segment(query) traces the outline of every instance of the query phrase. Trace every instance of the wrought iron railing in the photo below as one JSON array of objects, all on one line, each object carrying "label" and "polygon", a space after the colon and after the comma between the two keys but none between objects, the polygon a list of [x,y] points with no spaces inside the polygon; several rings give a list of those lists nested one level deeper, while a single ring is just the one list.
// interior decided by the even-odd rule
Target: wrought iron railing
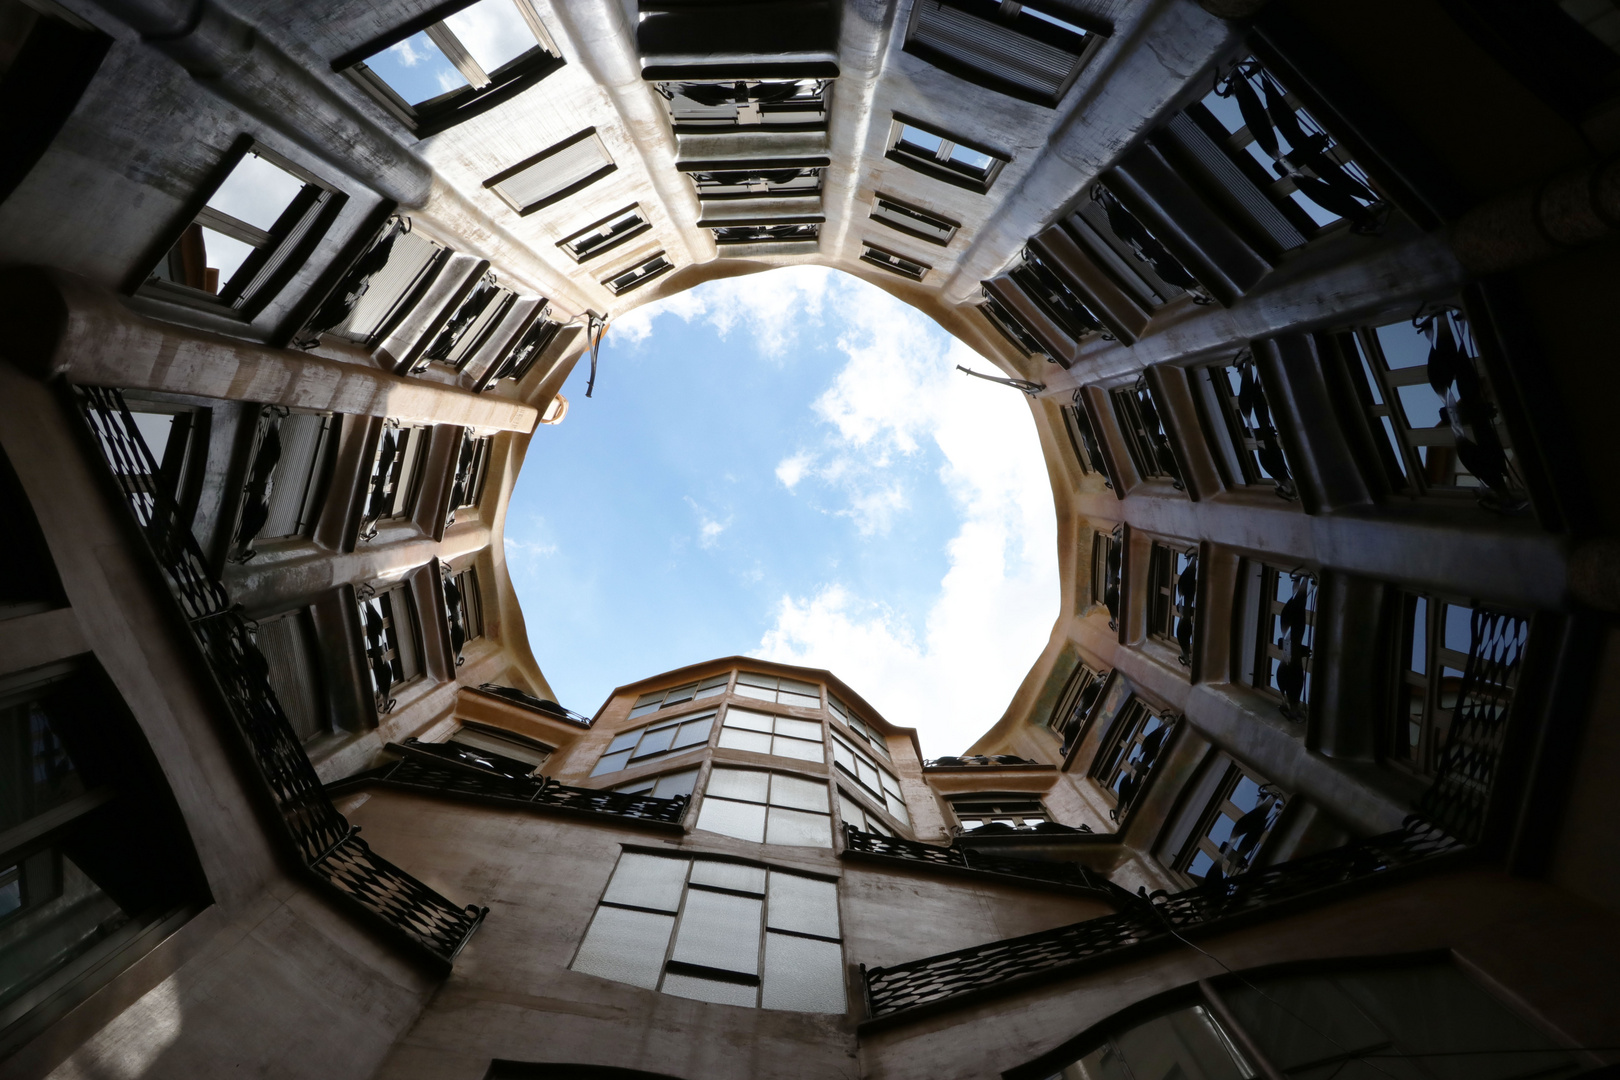
[{"label": "wrought iron railing", "polygon": [[176,599],[284,826],[287,841],[301,863],[342,901],[444,971],[482,921],[487,909],[459,907],[372,851],[333,804],[297,738],[269,682],[267,662],[254,641],[252,624],[232,605],[223,586],[212,575],[191,530],[169,495],[154,484],[158,468],[118,390],[83,386],[77,391],[80,410]]},{"label": "wrought iron railing", "polygon": [[926,759],[923,763],[925,767],[979,767],[994,768],[998,767],[1038,765],[1040,762],[1014,755],[961,755],[944,757],[933,759]]},{"label": "wrought iron railing", "polygon": [[1106,878],[1076,863],[1010,858],[954,846],[939,846],[876,833],[862,832],[847,822],[844,826],[846,852],[877,858],[897,860],[1067,886],[1094,891],[1112,902],[1129,902],[1133,897]]},{"label": "wrought iron railing", "polygon": [[525,707],[544,713],[553,718],[586,727],[591,726],[591,719],[581,714],[568,709],[553,701],[537,697],[517,688],[491,683],[482,683],[478,688],[481,692],[500,697]]},{"label": "wrought iron railing", "polygon": [[863,968],[867,1017],[879,1019],[992,991],[999,992],[1074,972],[1087,964],[1121,959],[1125,954],[1166,944],[1179,936],[1222,930],[1248,917],[1342,891],[1345,886],[1380,877],[1463,847],[1447,834],[1414,818],[1406,828],[1312,856],[1172,894],[1136,897],[1125,910],[1059,928],[989,943],[887,967]]},{"label": "wrought iron railing", "polygon": [[432,755],[413,746],[390,745],[390,749],[404,754],[398,761],[335,782],[328,790],[339,791],[370,784],[441,796],[450,796],[497,804],[565,811],[661,825],[680,826],[690,801],[686,795],[670,798],[567,786],[542,776],[515,778]]},{"label": "wrought iron railing", "polygon": [[1068,974],[1089,963],[1107,962],[1178,937],[1221,931],[1246,918],[1276,914],[1288,907],[1339,897],[1348,888],[1378,883],[1442,856],[1460,855],[1486,839],[1485,828],[1508,726],[1511,701],[1528,638],[1528,619],[1478,608],[1473,613],[1471,646],[1437,777],[1401,830],[1359,840],[1332,850],[1201,884],[1176,894],[1161,892],[1138,898],[1124,911],[1052,930],[976,946],[887,967],[863,969],[868,1017],[877,1019]]}]

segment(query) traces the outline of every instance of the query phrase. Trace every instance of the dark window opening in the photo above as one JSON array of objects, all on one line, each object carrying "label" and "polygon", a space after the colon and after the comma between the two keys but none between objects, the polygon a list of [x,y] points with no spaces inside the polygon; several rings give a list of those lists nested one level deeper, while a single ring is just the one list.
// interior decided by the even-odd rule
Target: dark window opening
[{"label": "dark window opening", "polygon": [[1101,447],[1085,405],[1083,389],[1077,389],[1074,393],[1071,403],[1061,406],[1065,428],[1077,461],[1084,473],[1103,475],[1105,486],[1112,488],[1112,484],[1107,475],[1106,464],[1102,454]]},{"label": "dark window opening", "polygon": [[603,284],[615,295],[622,295],[673,269],[673,264],[668,261],[663,252],[658,252],[650,258],[615,275],[604,280]]},{"label": "dark window opening", "polygon": [[1253,686],[1282,699],[1282,716],[1303,722],[1310,699],[1318,592],[1317,579],[1303,570],[1290,571],[1257,563],[1250,567],[1248,587],[1253,590],[1252,613],[1252,662],[1248,676]]},{"label": "dark window opening", "polygon": [[576,262],[584,262],[608,251],[652,228],[638,205],[632,206],[611,215],[562,240],[558,243]]},{"label": "dark window opening", "polygon": [[1132,387],[1113,390],[1111,397],[1134,466],[1143,480],[1169,480],[1177,490],[1185,490],[1185,485],[1150,385],[1144,374]]},{"label": "dark window opening", "polygon": [[768,223],[722,226],[711,229],[717,244],[721,245],[743,243],[773,242],[815,242],[819,240],[820,222],[804,222],[800,223]]},{"label": "dark window opening", "polygon": [[429,362],[440,362],[461,370],[476,353],[489,341],[518,299],[514,292],[500,288],[494,273],[487,273],[464,299],[424,352],[414,370],[423,370]]},{"label": "dark window opening", "polygon": [[1123,552],[1123,525],[1115,527],[1112,533],[1095,532],[1093,536],[1091,586],[1091,602],[1104,604],[1109,614],[1109,628],[1118,631],[1123,611],[1121,587]]},{"label": "dark window opening", "polygon": [[742,199],[759,197],[806,196],[819,194],[826,159],[819,159],[811,165],[792,162],[768,162],[683,166],[694,186],[700,199]]},{"label": "dark window opening", "polygon": [[376,536],[377,523],[385,519],[404,517],[410,513],[420,482],[420,467],[427,451],[431,427],[402,425],[396,420],[390,419],[385,422],[374,456],[361,535],[365,540]]},{"label": "dark window opening", "polygon": [[444,600],[453,654],[457,667],[463,663],[463,653],[466,642],[484,637],[483,606],[476,567],[469,567],[457,573],[446,575],[443,581]]},{"label": "dark window opening", "polygon": [[861,260],[914,281],[921,281],[931,268],[927,265],[867,243],[863,247]]},{"label": "dark window opening", "polygon": [[987,288],[981,287],[983,303],[979,306],[989,322],[1011,343],[1024,354],[1034,356],[1046,356],[1046,350],[1011,309],[1006,306]]},{"label": "dark window opening", "polygon": [[1101,784],[1105,794],[1114,804],[1110,811],[1111,819],[1122,825],[1133,807],[1145,790],[1174,728],[1174,722],[1149,707],[1145,702],[1133,697],[1118,713],[1097,757],[1091,775]]},{"label": "dark window opening", "polygon": [[254,447],[244,484],[235,540],[237,562],[252,559],[255,541],[312,536],[322,510],[335,457],[341,421],[334,413],[293,413],[281,406],[264,406],[260,411]]},{"label": "dark window opening", "polygon": [[886,157],[933,178],[981,193],[988,190],[1010,158],[983,147],[973,145],[942,132],[896,116],[892,123]]},{"label": "dark window opening", "polygon": [[1281,498],[1294,499],[1298,495],[1280,435],[1274,422],[1265,390],[1252,354],[1245,350],[1233,362],[1213,365],[1203,368],[1229,440],[1230,464],[1236,466],[1234,479],[1245,485],[1270,485]]},{"label": "dark window opening", "polygon": [[706,82],[660,82],[655,88],[666,99],[676,134],[733,129],[768,129],[813,130],[825,127],[833,80],[808,78],[784,80],[743,79]]},{"label": "dark window opening", "polygon": [[1110,339],[1100,320],[1081,297],[1070,288],[1048,263],[1032,249],[1025,249],[1021,262],[1007,273],[1037,307],[1073,340],[1078,342],[1093,334],[1101,334],[1104,339]]}]

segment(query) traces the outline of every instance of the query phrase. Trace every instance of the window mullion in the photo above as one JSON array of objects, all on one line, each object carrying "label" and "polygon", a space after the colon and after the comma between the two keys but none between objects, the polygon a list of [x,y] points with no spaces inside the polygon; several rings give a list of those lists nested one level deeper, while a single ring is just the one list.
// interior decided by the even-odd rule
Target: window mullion
[{"label": "window mullion", "polygon": [[438,22],[427,28],[426,33],[429,38],[445,55],[475,90],[482,89],[491,83],[491,79],[445,22]]},{"label": "window mullion", "polygon": [[273,243],[276,239],[273,234],[250,224],[240,219],[209,206],[205,205],[196,216],[195,223],[255,248],[263,248]]}]

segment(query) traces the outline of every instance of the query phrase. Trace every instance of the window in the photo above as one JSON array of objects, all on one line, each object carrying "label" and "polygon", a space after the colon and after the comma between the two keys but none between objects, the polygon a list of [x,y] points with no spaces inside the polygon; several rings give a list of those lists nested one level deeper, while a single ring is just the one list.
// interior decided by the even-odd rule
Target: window
[{"label": "window", "polygon": [[1061,412],[1070,442],[1083,472],[1103,475],[1105,486],[1111,487],[1098,439],[1086,409],[1083,389],[1077,389],[1074,393],[1070,404],[1061,406]]},{"label": "window", "polygon": [[195,857],[161,778],[145,765],[152,755],[99,670],[58,667],[6,680],[0,691],[0,968],[0,1029],[9,1052],[168,934],[189,903],[208,902]]},{"label": "window", "polygon": [[740,199],[769,196],[811,196],[820,193],[822,170],[827,163],[826,158],[818,158],[809,163],[793,160],[773,162],[699,163],[680,166],[691,178],[700,199]]},{"label": "window", "polygon": [[1224,770],[1219,785],[1175,864],[1176,869],[1195,879],[1213,881],[1240,875],[1251,867],[1278,820],[1288,797],[1274,786],[1259,779],[1239,765],[1229,763]]},{"label": "window", "polygon": [[983,303],[979,306],[987,319],[1009,342],[1026,355],[1045,356],[1047,351],[1028,329],[1019,317],[987,288],[982,286]]},{"label": "window", "polygon": [[1282,714],[1290,719],[1304,720],[1311,689],[1311,662],[1315,639],[1314,625],[1318,588],[1315,578],[1301,570],[1290,571],[1255,563],[1249,567],[1247,585],[1255,599],[1252,616],[1252,662],[1248,676],[1254,686],[1283,698]]},{"label": "window", "polygon": [[718,746],[819,762],[825,761],[821,722],[765,714],[731,705],[727,707]]},{"label": "window", "polygon": [[1184,490],[1184,482],[1153,394],[1144,374],[1132,387],[1113,390],[1111,397],[1132,461],[1139,475],[1146,480],[1168,479],[1177,490]]},{"label": "window", "polygon": [[692,859],[627,851],[622,854],[571,966],[580,972],[702,1001],[767,1009],[842,1014],[846,1009],[836,883],[753,864],[702,858]]},{"label": "window", "polygon": [[960,223],[881,193],[875,196],[870,218],[908,236],[941,246],[948,245],[960,227]]},{"label": "window", "polygon": [[309,610],[300,610],[258,621],[253,638],[267,665],[267,678],[297,737],[306,744],[335,730],[328,696],[318,637]]},{"label": "window", "polygon": [[1281,439],[1273,420],[1265,391],[1252,355],[1246,350],[1233,361],[1204,367],[1201,371],[1229,441],[1219,447],[1228,473],[1236,482],[1247,485],[1269,485],[1283,498],[1296,499],[1297,493]]},{"label": "window", "polygon": [[1049,107],[1057,104],[1077,76],[1092,36],[1062,13],[1063,9],[1045,2],[1008,5],[992,0],[920,0],[913,8],[904,50],[954,75],[1016,98]]},{"label": "window", "polygon": [[[554,752],[554,748],[533,739],[497,728],[463,720],[462,725],[442,745],[453,752],[458,760],[510,777],[525,778],[536,775]],[[422,749],[431,748],[432,744],[415,744]]]},{"label": "window", "polygon": [[1505,712],[1514,693],[1528,625],[1523,619],[1492,617],[1485,611],[1440,597],[1411,594],[1402,596],[1397,675],[1398,698],[1393,711],[1394,727],[1388,740],[1390,757],[1425,776],[1439,772],[1442,752],[1448,743],[1470,654],[1476,650],[1475,622],[1500,623],[1500,639],[1480,643],[1481,662],[1467,703],[1473,711]]},{"label": "window", "polygon": [[603,284],[615,295],[621,295],[638,287],[672,269],[673,265],[666,258],[664,253],[660,251],[647,259],[604,280]]},{"label": "window", "polygon": [[423,370],[429,362],[440,362],[460,370],[488,340],[518,299],[514,292],[500,288],[493,273],[488,273],[467,294],[424,352],[414,370]]},{"label": "window", "polygon": [[545,317],[545,311],[549,309],[548,301],[542,300],[539,305],[541,313],[508,352],[498,365],[491,367],[481,379],[479,389],[486,389],[500,379],[520,380],[524,378],[562,329],[562,325]]},{"label": "window", "polygon": [[594,777],[620,771],[649,758],[683,751],[694,747],[707,745],[716,713],[711,711],[659,722],[616,734],[590,775]]},{"label": "window", "polygon": [[1123,525],[1119,525],[1111,533],[1093,532],[1091,579],[1091,602],[1105,605],[1109,615],[1109,628],[1117,631],[1122,613],[1121,590],[1123,548]]},{"label": "window", "polygon": [[121,454],[109,458],[123,463],[119,469],[127,485],[137,469],[144,470],[147,464],[156,464],[157,471],[141,478],[141,485],[155,504],[169,501],[175,504],[182,519],[188,524],[194,514],[204,476],[210,415],[208,411],[129,394],[126,398],[130,417],[151,455],[151,463],[128,460]]},{"label": "window", "polygon": [[1480,367],[1469,324],[1460,312],[1450,309],[1416,319],[1352,333],[1354,375],[1392,488],[1410,493],[1459,492],[1480,496],[1482,504],[1507,511],[1525,505],[1524,486],[1507,432]]},{"label": "window", "polygon": [[896,116],[892,123],[886,157],[907,167],[950,184],[982,193],[988,191],[1009,158],[983,147],[975,146],[939,131]]},{"label": "window", "polygon": [[1273,201],[1302,210],[1309,224],[1304,233],[1347,219],[1357,232],[1376,232],[1388,208],[1365,172],[1317,121],[1259,62],[1251,58],[1240,61],[1201,103],[1225,133],[1228,152],[1246,155],[1276,179],[1265,186]]},{"label": "window", "polygon": [[651,227],[640,207],[636,205],[621,210],[588,226],[558,243],[576,262],[586,262],[649,230]]},{"label": "window", "polygon": [[911,824],[898,778],[889,770],[876,762],[835,730],[832,734],[835,766],[856,782],[863,791],[887,811],[891,817],[908,828]]},{"label": "window", "polygon": [[1195,1077],[1204,1080],[1247,1080],[1259,1076],[1355,1079],[1422,1076],[1495,1080],[1531,1077],[1564,1080],[1587,1068],[1446,961],[1424,960],[1278,974],[1249,974],[1203,982],[1176,996],[1181,1000],[1146,1021],[1135,1011],[1129,1025],[1109,1025],[1081,1043],[1086,1052],[1060,1071],[1048,1065],[1054,1080],[1096,1080],[1100,1078]]},{"label": "window", "polygon": [[1155,542],[1151,546],[1148,585],[1148,634],[1177,646],[1179,662],[1185,667],[1191,664],[1196,611],[1198,556],[1196,549],[1180,550]]},{"label": "window", "polygon": [[730,680],[730,672],[664,690],[653,691],[639,696],[629,715],[630,720],[643,715],[690,701],[703,699],[724,694]]},{"label": "window", "polygon": [[865,722],[838,698],[829,692],[828,699],[828,707],[844,724],[853,734],[864,740],[868,746],[885,760],[890,760],[891,756],[884,736],[873,727]]},{"label": "window", "polygon": [[615,170],[616,166],[594,128],[589,128],[497,174],[484,182],[484,187],[492,190],[520,215],[527,215],[551,205],[581,190]]},{"label": "window", "polygon": [[840,787],[837,792],[841,819],[845,825],[852,826],[860,832],[889,836],[895,836],[894,832],[874,813],[870,813],[857,801],[849,795]]},{"label": "window", "polygon": [[290,413],[280,407],[266,407],[261,413],[258,440],[244,488],[244,499],[237,530],[237,547],[245,553],[255,538],[274,539],[311,536],[318,522],[336,452],[340,423],[335,414]]},{"label": "window", "polygon": [[963,833],[973,832],[993,823],[1015,829],[1031,828],[1052,820],[1040,798],[1020,793],[984,793],[951,797],[949,802]]},{"label": "window", "polygon": [[346,196],[288,160],[248,140],[233,151],[228,172],[147,279],[142,290],[151,295],[207,308],[223,308],[249,319],[256,315],[294,275],[330,226]]},{"label": "window", "polygon": [[1101,322],[1078,294],[1073,291],[1056,271],[1032,249],[1025,249],[1021,263],[1010,270],[1008,275],[1034,304],[1066,334],[1076,342],[1103,330]]},{"label": "window", "polygon": [[1085,663],[1080,663],[1066,684],[1062,695],[1048,722],[1049,729],[1060,738],[1065,755],[1077,738],[1099,697],[1106,680],[1106,673],[1097,671]]},{"label": "window", "polygon": [[464,428],[453,481],[450,502],[451,509],[450,520],[453,524],[456,510],[476,507],[481,499],[493,443],[493,437],[476,437],[471,428]]},{"label": "window", "polygon": [[1091,772],[1115,803],[1109,814],[1115,822],[1123,824],[1130,810],[1146,789],[1174,725],[1140,699],[1133,696],[1116,715]]},{"label": "window", "polygon": [[618,785],[609,790],[629,794],[643,794],[660,798],[674,798],[678,796],[689,796],[693,793],[699,772],[696,768],[667,773]]},{"label": "window", "polygon": [[446,576],[443,582],[444,599],[453,655],[458,666],[463,662],[462,654],[466,643],[484,636],[482,601],[476,568],[470,566],[458,573]]},{"label": "window", "polygon": [[827,79],[806,78],[789,80],[728,80],[721,82],[659,82],[655,88],[666,98],[676,134],[693,134],[740,128],[816,130],[825,127],[828,103],[834,83]]},{"label": "window", "polygon": [[697,824],[700,829],[748,841],[793,846],[829,847],[831,843],[828,782],[784,773],[716,765],[711,771]]},{"label": "window", "polygon": [[801,223],[766,223],[715,227],[711,230],[718,245],[745,243],[778,242],[813,242],[819,239],[820,222],[805,222]]},{"label": "window", "polygon": [[426,455],[431,428],[424,426],[409,426],[390,418],[385,423],[374,456],[361,536],[367,540],[375,536],[377,523],[382,520],[405,516],[410,512],[420,481],[420,467]]},{"label": "window", "polygon": [[323,333],[331,333],[370,349],[381,343],[418,304],[454,252],[415,230],[411,218],[397,217],[391,220],[380,237],[356,262],[342,282],[331,293],[293,342],[300,348],[315,348]]},{"label": "window", "polygon": [[873,245],[864,241],[861,260],[915,281],[921,281],[931,268],[924,264]]},{"label": "window", "polygon": [[1099,181],[1066,221],[1066,229],[1132,295],[1147,308],[1154,308],[1188,293],[1199,303],[1209,303],[1210,298],[1193,276],[1124,203]]},{"label": "window", "polygon": [[734,693],[741,696],[803,708],[821,708],[821,694],[819,685],[783,677],[743,671],[738,673],[737,684]]},{"label": "window", "polygon": [[356,82],[419,136],[434,134],[508,99],[563,65],[561,55],[528,0],[480,0],[476,3],[442,6],[350,54],[339,58],[332,66]]},{"label": "window", "polygon": [[389,695],[393,688],[417,678],[422,673],[420,639],[414,601],[409,585],[401,584],[380,593],[368,586],[362,590],[359,606],[362,629],[377,709],[381,713],[388,713],[396,703]]}]

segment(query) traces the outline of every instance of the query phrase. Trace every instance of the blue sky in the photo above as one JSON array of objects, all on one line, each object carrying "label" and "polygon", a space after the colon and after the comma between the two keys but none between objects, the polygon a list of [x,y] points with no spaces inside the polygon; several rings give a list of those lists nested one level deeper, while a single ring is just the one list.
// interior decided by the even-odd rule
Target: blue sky
[{"label": "blue sky", "polygon": [[832,669],[893,722],[918,728],[927,755],[957,752],[998,718],[1048,637],[1058,604],[1053,506],[1032,419],[1020,395],[955,373],[954,364],[989,365],[931,321],[871,285],[836,271],[799,267],[713,282],[615,319],[603,345],[595,397],[583,397],[588,361],[579,364],[564,390],[572,408],[562,424],[536,432],[508,511],[505,549],[535,656],[564,705],[591,714],[614,686],[717,655],[744,654]]}]

